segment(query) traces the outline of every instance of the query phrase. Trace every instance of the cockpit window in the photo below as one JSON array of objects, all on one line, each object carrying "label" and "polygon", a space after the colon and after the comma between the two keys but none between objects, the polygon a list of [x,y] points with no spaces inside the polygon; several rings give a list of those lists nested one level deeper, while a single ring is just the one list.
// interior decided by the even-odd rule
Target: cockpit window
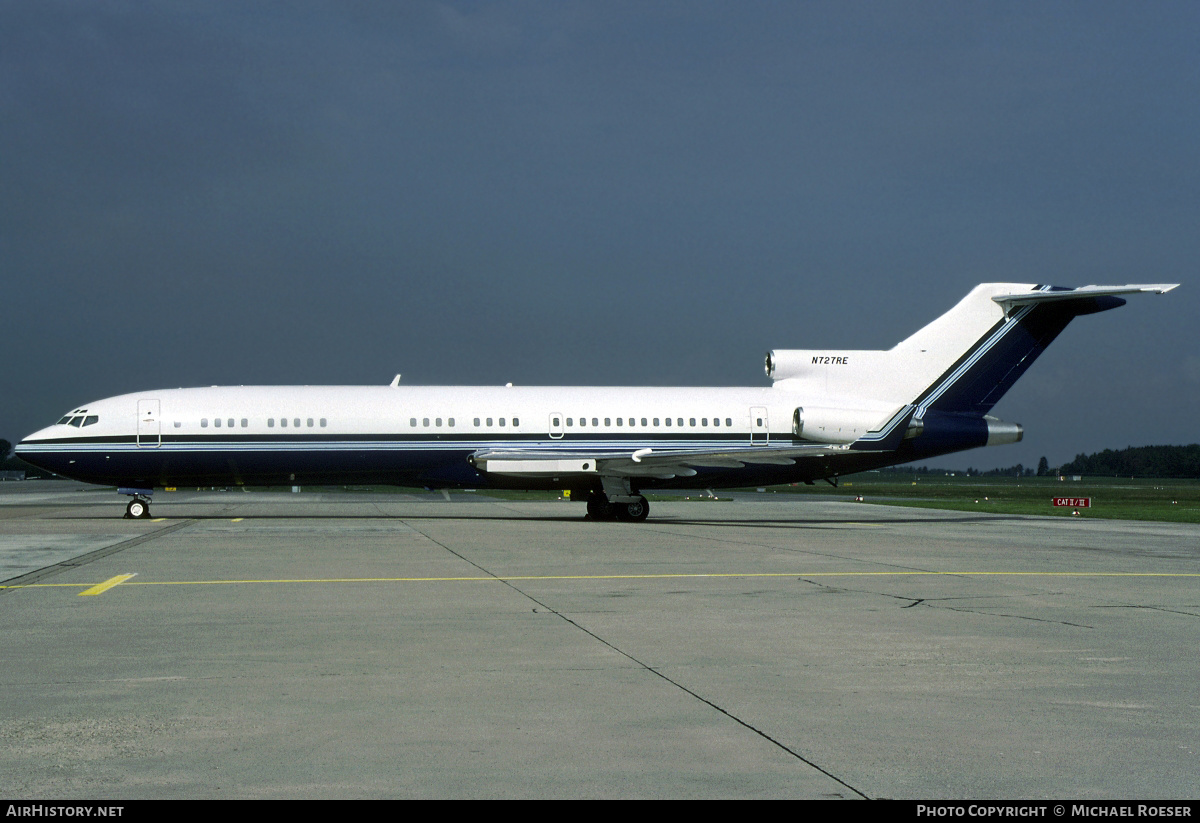
[{"label": "cockpit window", "polygon": [[90,416],[85,419],[84,415],[88,412],[86,408],[81,408],[75,410],[59,419],[55,425],[65,424],[79,427],[82,425],[89,425],[98,420],[98,416]]},{"label": "cockpit window", "polygon": [[83,426],[89,426],[94,424],[98,422],[98,415],[90,415],[85,417],[82,423]]}]

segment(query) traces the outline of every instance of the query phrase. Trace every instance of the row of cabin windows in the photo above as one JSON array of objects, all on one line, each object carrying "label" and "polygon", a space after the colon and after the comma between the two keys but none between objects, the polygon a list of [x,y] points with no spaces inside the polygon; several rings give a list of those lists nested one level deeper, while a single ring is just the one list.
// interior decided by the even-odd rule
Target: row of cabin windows
[{"label": "row of cabin windows", "polygon": [[[216,428],[224,427],[233,428],[239,424],[234,418],[214,418],[211,424]],[[313,418],[306,418],[304,422],[299,418],[293,418],[291,424],[294,428],[300,428],[303,424],[312,429],[316,423]],[[289,426],[289,420],[285,418],[279,418],[279,426],[285,428]],[[199,425],[206,429],[209,425],[209,418],[202,418]],[[247,418],[240,418],[240,427],[247,428],[249,423]],[[267,426],[274,428],[276,423],[275,418],[267,418]],[[327,418],[319,418],[319,427],[327,427]],[[182,428],[182,421],[174,421],[174,428]]]},{"label": "row of cabin windows", "polygon": [[[432,424],[436,427],[443,427],[443,418],[438,417],[433,419]],[[431,418],[421,418],[421,427],[431,427]],[[414,428],[418,426],[418,419],[414,417],[415,418],[410,418],[410,426]],[[447,418],[446,422],[450,428],[455,426],[455,418]]]},{"label": "row of cabin windows", "polygon": [[[477,417],[472,420],[475,427],[481,426],[492,427],[498,423],[499,427],[506,427],[506,418],[488,418],[482,419]],[[644,427],[665,425],[670,428],[673,424],[671,417],[660,420],[660,418],[640,418],[640,425]],[[628,426],[633,427],[638,425],[638,418],[616,418],[616,426],[621,427]],[[420,427],[431,427],[431,418],[420,418]],[[435,427],[443,427],[443,418],[433,418],[432,425]],[[719,428],[722,424],[721,418],[715,417],[711,419],[712,426]],[[588,427],[588,418],[580,417],[577,422],[580,427]],[[710,418],[700,418],[700,426],[707,428],[710,424]],[[566,418],[566,427],[575,427],[575,418]],[[682,428],[685,424],[684,418],[675,418],[675,425]],[[697,418],[689,418],[687,425],[691,427],[697,427]],[[418,418],[412,417],[410,421],[410,427],[418,428]],[[562,425],[561,418],[556,417],[551,420],[554,427]],[[591,426],[596,427],[600,426],[600,418],[591,418]],[[732,427],[732,417],[723,419],[725,427]],[[450,427],[455,427],[455,418],[448,418],[445,423]],[[612,427],[612,419],[604,417],[604,426]],[[512,418],[513,427],[519,426],[519,418]]]},{"label": "row of cabin windows", "polygon": [[[668,418],[656,418],[640,418],[640,426],[645,427],[673,426],[684,427],[685,418]],[[321,418],[315,423],[313,418],[291,418],[291,427],[298,428],[305,426],[311,428],[318,424],[322,427],[327,427],[327,418]],[[65,417],[58,422],[76,426],[93,424],[99,419],[95,415],[84,417]],[[217,428],[224,426],[234,429],[239,423],[233,418],[213,418],[212,425]],[[443,418],[420,418],[420,427],[443,427]],[[634,427],[638,425],[638,418],[623,418],[617,417],[616,427]],[[491,417],[485,419],[474,418],[473,422],[476,427],[484,425],[491,428],[497,421]],[[700,427],[708,427],[710,423],[709,417],[699,418]],[[279,426],[286,429],[289,425],[289,418],[279,418]],[[588,418],[582,417],[577,420],[580,427],[589,426]],[[722,424],[721,418],[715,417],[711,421],[712,426],[719,428]],[[687,426],[697,427],[697,418],[687,418]],[[576,419],[567,417],[566,427],[575,427]],[[600,427],[600,418],[591,418],[590,426]],[[561,418],[556,417],[551,420],[554,427],[562,426]],[[209,418],[202,418],[199,425],[203,428],[209,427]],[[445,422],[448,427],[455,427],[455,418],[447,418]],[[249,424],[247,418],[240,418],[240,427],[247,428]],[[410,418],[410,427],[418,428],[418,418]],[[612,427],[612,418],[605,417],[603,426]],[[732,417],[724,419],[724,426],[732,428]],[[275,418],[268,418],[267,427],[275,427]],[[506,427],[506,418],[498,418],[499,427]],[[512,418],[512,426],[519,426],[519,418]],[[175,420],[174,428],[182,428],[182,422]]]},{"label": "row of cabin windows", "polygon": [[[633,427],[638,424],[638,418],[616,418],[616,427],[626,426]],[[640,418],[640,426],[645,427],[651,426],[660,427],[660,419],[656,417],[649,420],[645,418]],[[582,417],[577,420],[580,427],[586,427],[589,419]],[[722,425],[720,418],[714,417],[711,422],[714,427],[718,427]],[[665,418],[661,423],[667,427],[673,426],[672,418]],[[567,417],[566,422],[566,427],[575,427],[574,418]],[[688,418],[688,426],[696,428],[697,418]],[[709,426],[709,418],[700,418],[700,426],[705,427]],[[556,417],[552,419],[552,426],[557,427],[561,425],[560,418]],[[677,427],[684,427],[684,418],[675,418]],[[591,426],[596,427],[600,425],[599,418],[591,418]],[[732,418],[725,418],[724,423],[725,427],[732,427]],[[604,426],[612,427],[611,418],[604,418]]]},{"label": "row of cabin windows", "polygon": [[[68,416],[57,421],[78,427],[92,425],[98,421],[98,416]],[[645,427],[673,426],[672,418],[656,418],[640,418],[640,426]],[[237,424],[236,418],[213,418],[212,425],[216,428],[223,427],[234,428]],[[303,426],[314,427],[314,418],[292,418],[291,427],[298,428]],[[638,417],[619,418],[615,419],[617,427],[638,426]],[[433,427],[443,427],[443,418],[437,417],[432,420]],[[431,418],[421,418],[420,427],[431,427]],[[580,427],[588,427],[588,418],[582,417],[577,419]],[[279,418],[280,428],[288,428],[289,418]],[[711,421],[713,427],[721,427],[721,418],[715,417]],[[682,428],[685,424],[683,417],[675,418],[675,425]],[[554,427],[562,426],[560,417],[554,417],[551,422]],[[575,418],[567,417],[566,427],[575,427]],[[709,427],[709,417],[700,418],[700,426]],[[600,418],[591,418],[590,426],[600,427]],[[203,428],[209,427],[209,418],[202,418],[199,425]],[[409,422],[411,427],[418,428],[418,418],[412,417]],[[696,427],[697,418],[688,418],[687,426]],[[240,418],[240,427],[247,428],[249,424],[247,418]],[[447,427],[455,427],[455,418],[446,418]],[[612,427],[612,418],[605,417],[603,426]],[[732,417],[724,419],[724,427],[732,427]],[[275,427],[275,418],[267,418],[267,427]],[[319,427],[327,427],[327,418],[319,418]],[[487,427],[494,426],[494,418],[485,418]],[[479,428],[482,424],[481,418],[474,418],[473,425]],[[498,426],[506,427],[506,418],[498,418]],[[519,426],[519,418],[512,418],[512,426]],[[182,428],[182,422],[174,421],[174,428]]]},{"label": "row of cabin windows", "polygon": [[[498,427],[506,427],[507,423],[507,418],[501,418],[495,419],[490,417],[483,419],[476,417],[473,420],[474,427],[479,427],[484,424],[488,427],[492,427],[498,423]],[[420,422],[420,427],[430,427],[431,423],[431,418],[422,418]],[[433,418],[433,425],[440,428],[443,424],[443,418]],[[446,422],[449,428],[455,426],[455,418],[447,418]],[[410,427],[418,427],[418,419],[414,417],[410,419]],[[516,427],[520,425],[519,418],[514,417],[511,421],[512,426]]]}]

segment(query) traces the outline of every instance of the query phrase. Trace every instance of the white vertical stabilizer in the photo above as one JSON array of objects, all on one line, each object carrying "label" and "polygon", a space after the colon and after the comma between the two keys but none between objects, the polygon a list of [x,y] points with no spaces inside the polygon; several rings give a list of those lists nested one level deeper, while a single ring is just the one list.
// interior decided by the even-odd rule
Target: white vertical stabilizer
[{"label": "white vertical stabilizer", "polygon": [[[984,414],[1074,316],[1114,308],[1125,302],[1118,296],[1142,293],[1166,293],[1176,284],[1089,286],[1066,288],[1030,284],[992,283],[977,286],[953,308],[888,351],[804,350],[775,350],[767,356],[767,370],[777,387],[832,406],[868,409],[892,408],[899,404],[919,402],[918,419],[941,398],[954,411]],[[1041,307],[1052,314],[1034,314]]]},{"label": "white vertical stabilizer", "polygon": [[1036,292],[1037,286],[1028,284],[993,283],[979,285],[948,311],[887,351],[839,350],[776,350],[769,355],[769,373],[778,388],[852,405],[871,400],[888,407],[910,402],[955,364],[968,350],[1005,320],[1005,309],[993,300],[994,296]]}]

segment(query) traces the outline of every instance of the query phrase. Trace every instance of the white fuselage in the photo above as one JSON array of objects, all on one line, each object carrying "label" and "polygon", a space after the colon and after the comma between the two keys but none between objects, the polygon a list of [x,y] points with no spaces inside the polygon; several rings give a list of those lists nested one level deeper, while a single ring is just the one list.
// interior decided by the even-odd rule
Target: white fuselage
[{"label": "white fuselage", "polygon": [[[293,386],[289,387],[220,387],[160,390],[118,396],[90,403],[21,442],[21,456],[62,475],[95,482],[137,486],[243,483],[249,485],[309,482],[393,482],[404,485],[488,485],[488,479],[471,469],[467,457],[482,450],[535,449],[544,452],[630,453],[642,449],[724,449],[793,441],[792,424],[799,397],[778,388]],[[827,442],[850,442],[866,431],[867,423],[830,429]],[[507,478],[500,485],[536,488],[548,482]],[[871,424],[887,417],[888,408],[869,415]]]}]

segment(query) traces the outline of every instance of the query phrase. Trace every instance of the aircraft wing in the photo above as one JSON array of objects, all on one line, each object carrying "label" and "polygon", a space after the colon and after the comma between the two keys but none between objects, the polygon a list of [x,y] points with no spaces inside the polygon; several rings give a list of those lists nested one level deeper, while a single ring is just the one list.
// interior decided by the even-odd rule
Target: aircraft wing
[{"label": "aircraft wing", "polygon": [[742,468],[748,464],[791,465],[796,459],[848,453],[850,445],[803,444],[783,446],[752,446],[730,449],[643,449],[630,452],[567,452],[556,449],[488,450],[477,452],[471,460],[483,472],[514,476],[552,476],[596,474],[601,476],[670,478],[677,476],[692,476],[696,474],[695,467],[716,468]]},{"label": "aircraft wing", "polygon": [[880,430],[871,432],[850,444],[829,444],[813,443],[777,445],[750,445],[732,448],[641,449],[630,452],[573,452],[560,449],[484,450],[475,453],[471,458],[473,465],[483,472],[513,476],[552,476],[591,474],[614,477],[651,477],[662,479],[696,475],[695,467],[740,469],[748,465],[793,465],[797,459],[821,457],[858,452],[894,451],[899,445],[916,411],[916,406],[907,405],[900,408]]}]

